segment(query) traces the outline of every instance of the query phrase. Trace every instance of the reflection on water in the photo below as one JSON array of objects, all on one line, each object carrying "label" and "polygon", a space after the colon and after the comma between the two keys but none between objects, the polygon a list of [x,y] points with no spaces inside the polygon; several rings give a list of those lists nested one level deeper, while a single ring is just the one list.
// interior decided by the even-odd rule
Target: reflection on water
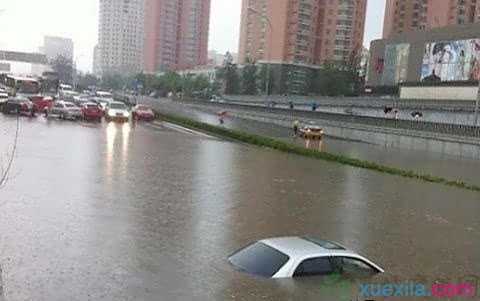
[{"label": "reflection on water", "polygon": [[[326,284],[319,278],[278,280],[260,279],[236,271],[226,260],[229,254],[250,242],[266,237],[307,234],[338,241],[375,261],[387,270],[383,284],[394,279],[409,280],[419,274],[428,279],[443,277],[452,281],[465,275],[480,275],[480,209],[479,194],[440,185],[431,184],[240,144],[205,139],[181,133],[139,125],[133,130],[129,125],[111,123],[97,130],[73,125],[50,127],[45,124],[25,125],[22,130],[23,137],[34,137],[40,133],[43,139],[21,139],[12,182],[0,191],[0,199],[5,202],[0,211],[0,263],[8,300],[69,300],[99,300],[103,299],[126,300],[341,300],[337,297],[327,298],[323,294],[349,293],[342,283]],[[65,147],[58,147],[58,141],[69,140]],[[97,159],[82,154],[97,154]],[[321,147],[311,140],[312,147]]]},{"label": "reflection on water", "polygon": [[311,149],[321,151],[319,152],[323,151],[323,146],[324,144],[323,139],[305,139],[305,146],[307,149]]},{"label": "reflection on water", "polygon": [[126,167],[128,159],[129,149],[129,142],[131,134],[131,128],[130,123],[125,123],[121,124],[110,122],[105,129],[106,133],[106,153],[104,158],[105,162],[106,172],[105,170],[106,175],[111,175],[115,173],[114,169],[121,170],[119,171],[125,172]]},{"label": "reflection on water", "polygon": [[126,122],[128,123],[124,123],[121,129],[122,139],[122,159],[124,162],[128,160],[129,142],[130,137],[131,127],[130,123]]}]

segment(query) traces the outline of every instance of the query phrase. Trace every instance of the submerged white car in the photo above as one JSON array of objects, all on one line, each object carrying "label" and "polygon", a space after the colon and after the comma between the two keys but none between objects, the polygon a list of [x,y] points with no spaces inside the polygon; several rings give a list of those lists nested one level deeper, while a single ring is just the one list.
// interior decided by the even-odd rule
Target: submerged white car
[{"label": "submerged white car", "polygon": [[250,245],[233,254],[229,259],[230,263],[239,269],[250,274],[270,278],[284,278],[323,275],[340,274],[356,277],[363,277],[385,272],[382,268],[364,257],[334,242],[306,237],[281,237],[261,240]]},{"label": "submerged white car", "polygon": [[125,104],[121,102],[115,102],[115,101],[107,104],[105,111],[105,119],[108,121],[128,121],[130,117],[130,112]]}]

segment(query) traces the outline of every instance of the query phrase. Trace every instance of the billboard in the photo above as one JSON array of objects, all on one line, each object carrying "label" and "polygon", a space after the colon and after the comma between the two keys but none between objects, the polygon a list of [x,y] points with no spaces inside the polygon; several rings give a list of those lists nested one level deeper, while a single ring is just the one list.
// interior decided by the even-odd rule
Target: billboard
[{"label": "billboard", "polygon": [[392,86],[402,82],[406,81],[407,77],[408,63],[409,54],[410,50],[410,45],[406,43],[400,44],[391,44],[386,46],[385,52],[382,81],[382,84],[386,86]]},{"label": "billboard", "polygon": [[446,41],[426,43],[421,72],[421,77],[422,81],[455,81],[480,80],[480,39],[469,39],[467,40]]}]

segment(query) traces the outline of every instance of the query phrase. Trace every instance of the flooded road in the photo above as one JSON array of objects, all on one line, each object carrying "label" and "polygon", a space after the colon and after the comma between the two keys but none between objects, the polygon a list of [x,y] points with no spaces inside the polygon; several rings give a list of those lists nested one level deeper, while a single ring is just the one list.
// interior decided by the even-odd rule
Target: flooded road
[{"label": "flooded road", "polygon": [[[47,121],[40,117],[36,120],[22,119],[18,149],[10,180],[0,191],[0,262],[5,300],[342,300],[337,296],[351,297],[353,288],[326,283],[324,278],[271,280],[255,278],[234,270],[226,260],[228,255],[252,241],[267,237],[308,234],[340,242],[380,264],[388,272],[375,277],[374,281],[387,282],[416,279],[454,281],[463,276],[480,274],[480,194],[368,171],[173,130],[158,124],[147,125],[93,124]],[[0,129],[11,129],[15,120],[0,115]],[[11,139],[11,130],[2,130],[0,138],[2,149]]]},{"label": "flooded road", "polygon": [[[480,185],[480,146],[473,144],[467,144],[427,139],[389,133],[370,132],[332,126],[323,124],[321,120],[315,120],[314,123],[323,127],[328,135],[321,145],[311,143],[311,147],[328,152],[346,155],[350,157],[379,163],[385,165],[410,170],[423,174],[429,174],[446,178],[464,181],[473,184]],[[233,129],[266,136],[292,143],[305,144],[305,140],[292,138],[291,121],[278,125],[274,113],[263,121],[250,112],[234,111],[228,110],[228,117],[224,126]],[[218,108],[213,108],[199,104],[173,102],[166,100],[153,100],[145,99],[144,101],[161,112],[165,112],[195,119],[202,122],[218,125]],[[343,132],[355,132],[353,136],[361,141],[340,138]],[[363,141],[371,141],[367,143]]]}]

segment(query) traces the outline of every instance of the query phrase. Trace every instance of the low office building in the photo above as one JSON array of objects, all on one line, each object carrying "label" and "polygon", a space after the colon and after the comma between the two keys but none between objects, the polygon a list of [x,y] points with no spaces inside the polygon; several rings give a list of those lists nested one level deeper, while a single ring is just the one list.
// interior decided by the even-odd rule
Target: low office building
[{"label": "low office building", "polygon": [[403,33],[395,35],[390,38],[372,41],[370,49],[370,55],[367,80],[367,86],[373,87],[388,86],[393,87],[403,83],[412,83],[419,82],[432,83],[445,82],[446,86],[450,82],[468,82],[480,80],[480,23],[473,24],[449,26],[425,31]]},{"label": "low office building", "polygon": [[43,72],[51,70],[47,58],[44,54],[36,53],[29,53],[13,51],[6,51],[0,50],[0,73],[10,74],[14,75],[23,76],[41,76]]}]

